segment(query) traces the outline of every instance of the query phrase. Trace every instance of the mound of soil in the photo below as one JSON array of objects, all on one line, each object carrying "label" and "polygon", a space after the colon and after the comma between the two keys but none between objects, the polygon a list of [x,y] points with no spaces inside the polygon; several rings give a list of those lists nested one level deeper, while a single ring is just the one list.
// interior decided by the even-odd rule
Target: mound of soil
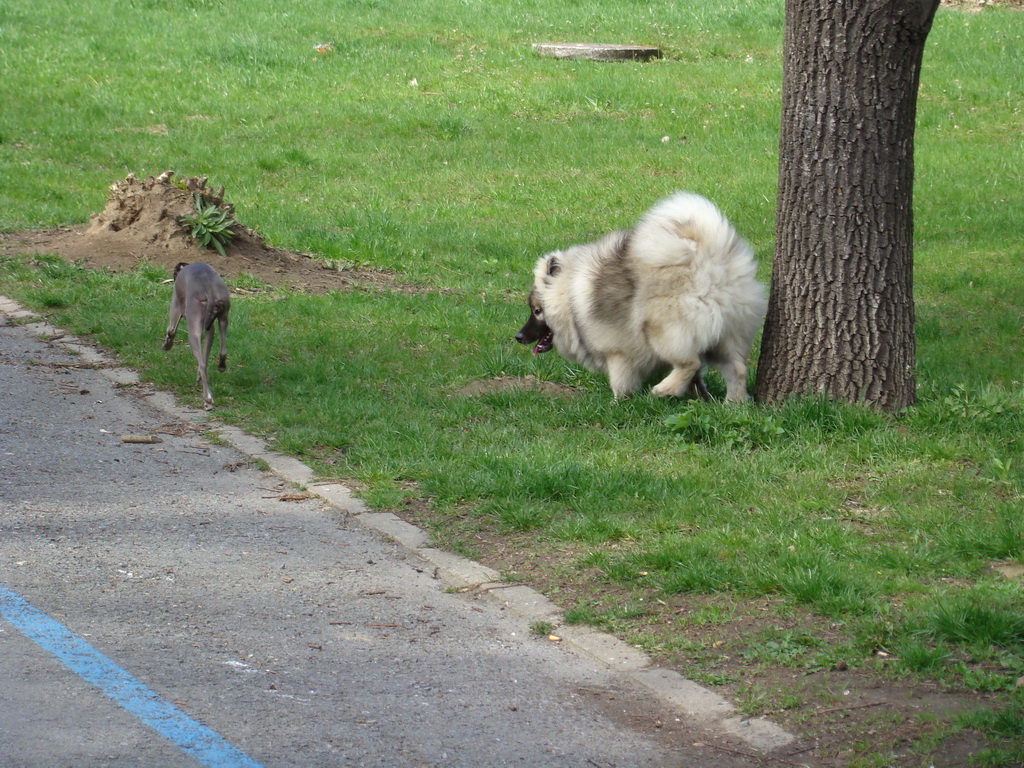
[{"label": "mound of soil", "polygon": [[222,257],[216,250],[202,250],[180,218],[196,214],[194,198],[198,193],[207,204],[212,204],[234,216],[234,207],[224,202],[224,189],[209,189],[204,178],[189,178],[174,182],[172,170],[140,181],[133,173],[112,185],[104,210],[92,216],[87,226],[0,234],[0,255],[33,254],[54,254],[67,261],[81,263],[91,268],[119,271],[134,269],[141,263],[152,263],[165,267],[170,275],[178,262],[206,261],[227,279],[247,275],[264,284],[312,292],[342,290],[358,285],[376,285],[395,287],[393,276],[381,271],[365,269],[340,270],[331,268],[307,254],[295,253],[268,245],[257,233],[235,220],[234,234]]}]

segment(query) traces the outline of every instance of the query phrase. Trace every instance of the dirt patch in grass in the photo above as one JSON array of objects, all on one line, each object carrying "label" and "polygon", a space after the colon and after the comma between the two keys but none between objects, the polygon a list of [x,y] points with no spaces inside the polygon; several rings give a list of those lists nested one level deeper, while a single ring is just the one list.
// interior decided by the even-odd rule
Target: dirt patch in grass
[{"label": "dirt patch in grass", "polygon": [[406,291],[390,273],[364,268],[342,269],[333,268],[308,254],[295,253],[268,245],[260,235],[236,220],[232,236],[223,256],[215,249],[202,250],[180,218],[196,216],[194,197],[197,193],[208,203],[234,214],[233,206],[224,202],[224,191],[207,188],[205,179],[191,178],[176,181],[171,172],[141,180],[132,175],[112,185],[104,210],[92,216],[85,227],[49,229],[0,234],[0,256],[55,254],[66,261],[115,272],[131,270],[145,263],[157,265],[172,273],[176,263],[206,261],[228,280],[248,276],[262,284],[294,290],[318,293],[362,287],[378,287]]},{"label": "dirt patch in grass", "polygon": [[550,395],[561,396],[571,396],[579,392],[576,388],[552,382],[543,381],[531,375],[523,377],[517,377],[503,376],[473,381],[455,390],[454,394],[471,397],[509,391],[535,391]]}]

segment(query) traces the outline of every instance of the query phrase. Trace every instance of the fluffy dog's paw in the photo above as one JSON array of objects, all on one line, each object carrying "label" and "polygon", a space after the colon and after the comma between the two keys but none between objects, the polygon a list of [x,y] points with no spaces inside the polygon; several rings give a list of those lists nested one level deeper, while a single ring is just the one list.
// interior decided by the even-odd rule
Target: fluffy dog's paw
[{"label": "fluffy dog's paw", "polygon": [[726,398],[726,402],[737,403],[751,402],[752,398],[746,391],[741,394],[729,394]]},{"label": "fluffy dog's paw", "polygon": [[680,395],[676,387],[666,385],[665,382],[662,382],[651,388],[651,394],[657,397],[679,397]]}]

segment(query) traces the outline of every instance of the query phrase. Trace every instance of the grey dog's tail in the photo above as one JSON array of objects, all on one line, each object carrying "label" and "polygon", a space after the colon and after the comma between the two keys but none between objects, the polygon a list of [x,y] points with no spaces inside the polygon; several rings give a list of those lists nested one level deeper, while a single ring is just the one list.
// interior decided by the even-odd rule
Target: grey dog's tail
[{"label": "grey dog's tail", "polygon": [[204,318],[204,327],[205,331],[210,332],[216,319],[227,312],[230,304],[228,299],[218,298],[208,305],[206,315]]}]

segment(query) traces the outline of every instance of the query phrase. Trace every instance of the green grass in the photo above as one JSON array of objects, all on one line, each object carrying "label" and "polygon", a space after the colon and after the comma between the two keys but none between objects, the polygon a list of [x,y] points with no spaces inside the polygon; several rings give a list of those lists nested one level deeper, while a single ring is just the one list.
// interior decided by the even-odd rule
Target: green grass
[{"label": "green grass", "polygon": [[[780,0],[732,0],[711,4],[647,3],[535,2],[386,3],[370,0],[326,4],[151,0],[65,4],[16,0],[0,6],[0,231],[83,223],[103,206],[108,185],[130,173],[208,176],[235,206],[237,219],[279,246],[316,254],[327,262],[389,269],[414,291],[371,289],[317,296],[267,290],[236,295],[228,372],[214,377],[219,418],[260,434],[328,476],[353,481],[373,507],[401,509],[410,497],[429,502],[420,520],[452,549],[488,556],[476,533],[510,538],[555,560],[540,584],[563,601],[567,620],[602,626],[665,656],[695,652],[682,630],[715,633],[749,616],[738,605],[765,599],[769,623],[750,636],[746,664],[825,668],[839,656],[863,668],[887,652],[886,674],[994,695],[998,706],[964,725],[993,735],[984,765],[1011,765],[1022,737],[991,712],[1020,711],[1011,683],[1024,672],[1021,584],[995,575],[993,563],[1024,560],[1024,393],[1020,363],[1024,356],[1024,217],[1020,203],[1024,14],[997,8],[970,15],[940,9],[926,52],[919,108],[915,201],[919,406],[892,417],[810,398],[773,409],[659,401],[645,395],[614,405],[604,381],[551,355],[534,358],[510,340],[525,317],[523,295],[537,254],[630,223],[660,195],[682,187],[711,196],[753,244],[767,279],[773,240],[782,14]],[[157,385],[197,404],[193,368],[160,347],[170,289],[152,267],[127,275],[96,273],[43,256],[0,261],[0,288],[77,333],[90,334]],[[583,39],[661,45],[667,56],[645,65],[554,61],[534,56],[532,42]],[[468,397],[456,390],[474,379],[527,375],[580,388],[568,398],[512,390]],[[802,611],[837,629],[828,641],[771,622]],[[741,678],[706,661],[687,673],[723,685]],[[658,602],[696,606],[687,623],[659,612]],[[763,693],[744,688],[744,707],[756,712]]]}]

